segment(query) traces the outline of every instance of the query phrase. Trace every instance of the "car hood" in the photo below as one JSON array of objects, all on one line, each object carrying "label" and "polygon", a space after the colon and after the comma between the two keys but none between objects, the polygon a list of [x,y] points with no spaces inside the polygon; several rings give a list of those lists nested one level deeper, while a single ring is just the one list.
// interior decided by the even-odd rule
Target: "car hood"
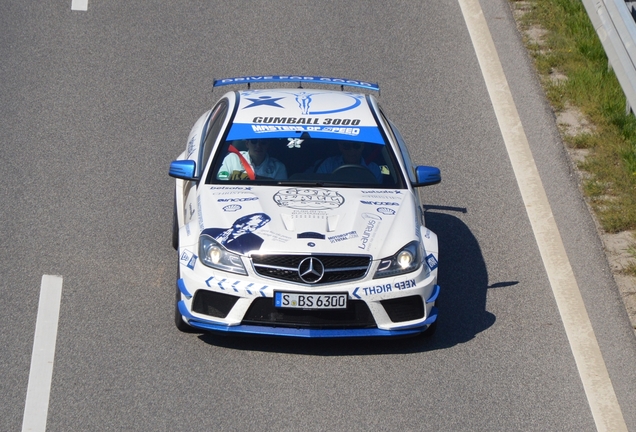
[{"label": "car hood", "polygon": [[337,188],[317,188],[253,186],[202,186],[198,196],[199,224],[204,233],[214,237],[228,249],[241,254],[266,253],[314,253],[367,254],[377,259],[392,255],[409,242],[419,237],[419,213],[412,195],[409,190],[364,190]]}]

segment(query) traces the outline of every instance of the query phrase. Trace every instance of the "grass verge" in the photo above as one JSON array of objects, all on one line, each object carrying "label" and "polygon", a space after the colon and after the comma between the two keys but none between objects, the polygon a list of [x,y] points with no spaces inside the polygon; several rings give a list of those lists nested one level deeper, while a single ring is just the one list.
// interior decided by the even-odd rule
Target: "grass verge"
[{"label": "grass verge", "polygon": [[[563,139],[569,148],[586,150],[586,157],[577,165],[584,172],[582,188],[603,230],[609,233],[636,230],[636,117],[626,110],[626,99],[615,75],[609,66],[607,57],[581,0],[511,0],[518,24],[525,35],[536,35],[525,39],[526,46],[534,60],[548,100],[557,114],[574,109],[587,120],[589,127],[575,133],[562,133]],[[636,264],[624,270],[636,277]],[[636,249],[632,248],[630,252],[636,257]]]}]

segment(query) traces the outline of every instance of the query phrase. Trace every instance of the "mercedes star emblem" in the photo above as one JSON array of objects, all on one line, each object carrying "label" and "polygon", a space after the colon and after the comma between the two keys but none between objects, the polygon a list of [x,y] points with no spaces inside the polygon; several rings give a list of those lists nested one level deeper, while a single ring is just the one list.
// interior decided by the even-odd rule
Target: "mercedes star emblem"
[{"label": "mercedes star emblem", "polygon": [[324,275],[324,266],[322,262],[318,259],[313,257],[308,257],[301,261],[298,267],[298,272],[300,279],[306,283],[316,283],[320,281]]}]

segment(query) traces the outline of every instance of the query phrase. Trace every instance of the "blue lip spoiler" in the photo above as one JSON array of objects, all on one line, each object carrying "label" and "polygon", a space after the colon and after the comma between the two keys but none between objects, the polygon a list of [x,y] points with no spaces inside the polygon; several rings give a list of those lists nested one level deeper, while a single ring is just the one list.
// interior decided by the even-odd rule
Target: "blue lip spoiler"
[{"label": "blue lip spoiler", "polygon": [[337,329],[314,329],[249,325],[229,326],[211,321],[202,320],[191,315],[182,300],[178,305],[180,313],[188,319],[188,324],[193,327],[198,329],[227,334],[233,333],[237,333],[266,336],[271,336],[305,338],[354,338],[377,337],[394,337],[416,335],[424,331],[437,320],[437,308],[433,307],[429,316],[419,327],[399,330],[382,330],[375,328]]},{"label": "blue lip spoiler", "polygon": [[331,84],[335,85],[356,87],[380,92],[379,84],[355,80],[341,78],[314,76],[279,76],[271,75],[269,76],[251,76],[216,79],[213,84],[214,87],[229,85],[260,83],[286,82],[299,83]]}]

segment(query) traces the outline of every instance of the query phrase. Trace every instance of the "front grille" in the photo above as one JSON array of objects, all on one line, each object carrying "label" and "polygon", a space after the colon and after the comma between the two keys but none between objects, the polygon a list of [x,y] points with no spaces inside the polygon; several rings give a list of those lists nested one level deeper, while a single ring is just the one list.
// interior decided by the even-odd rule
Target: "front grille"
[{"label": "front grille", "polygon": [[221,293],[204,290],[197,290],[193,299],[192,308],[193,312],[220,318],[225,318],[228,314],[238,299],[238,297]]},{"label": "front grille", "polygon": [[272,298],[255,298],[243,319],[242,324],[261,325],[270,325],[284,327],[322,328],[337,329],[364,328],[376,328],[376,323],[365,302],[360,300],[349,300],[346,309],[321,310],[309,310],[276,308]]},{"label": "front grille", "polygon": [[255,272],[261,276],[271,278],[298,283],[306,283],[300,277],[298,269],[303,260],[310,257],[320,260],[324,267],[324,275],[316,284],[324,284],[356,280],[363,278],[366,274],[371,262],[371,257],[364,255],[252,255],[252,260]]},{"label": "front grille", "polygon": [[414,320],[423,318],[424,314],[424,305],[421,297],[417,295],[413,296],[405,297],[388,300],[383,300],[380,302],[389,316],[392,322],[400,322]]}]

